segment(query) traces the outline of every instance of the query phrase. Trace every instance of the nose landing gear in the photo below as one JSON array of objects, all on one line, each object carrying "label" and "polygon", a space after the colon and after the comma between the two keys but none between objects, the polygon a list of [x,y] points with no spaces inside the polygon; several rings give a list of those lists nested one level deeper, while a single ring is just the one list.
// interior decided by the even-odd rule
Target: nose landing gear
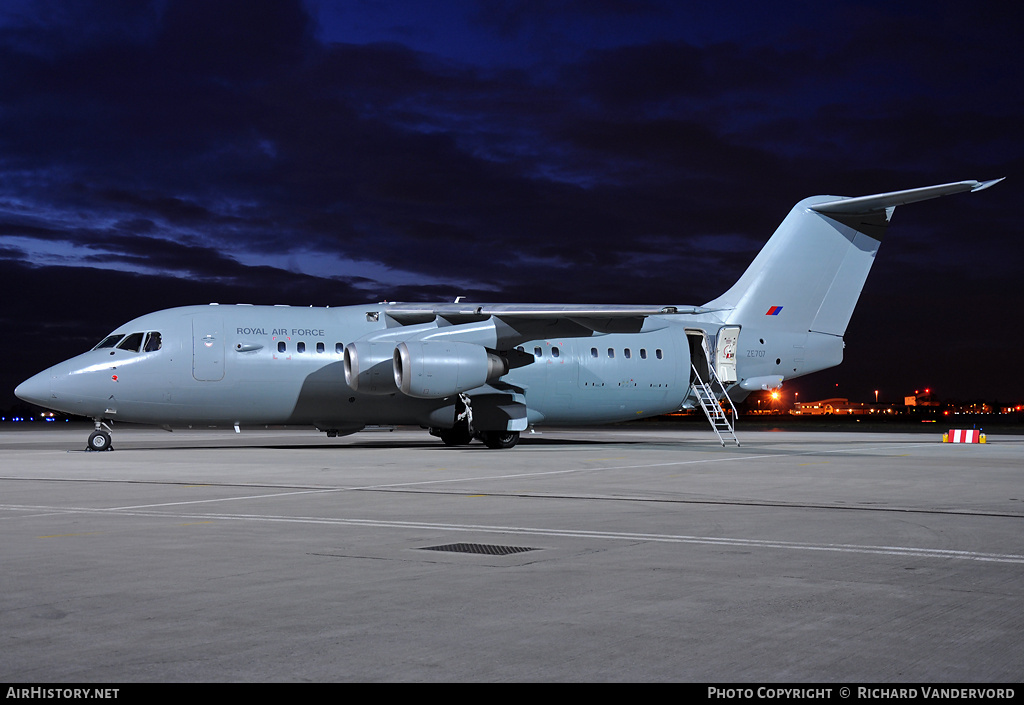
[{"label": "nose landing gear", "polygon": [[112,450],[110,429],[108,425],[97,419],[95,422],[95,431],[89,436],[86,451],[107,451]]}]

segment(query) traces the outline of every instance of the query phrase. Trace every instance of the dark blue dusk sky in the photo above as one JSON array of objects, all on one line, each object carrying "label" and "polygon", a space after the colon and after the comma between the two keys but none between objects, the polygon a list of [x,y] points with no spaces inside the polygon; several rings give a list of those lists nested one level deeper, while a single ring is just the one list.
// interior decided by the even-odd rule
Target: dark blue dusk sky
[{"label": "dark blue dusk sky", "polygon": [[1024,243],[1016,209],[1023,178],[1021,25],[1005,3],[883,2],[468,1],[457,2],[43,1],[14,0],[0,7],[0,310],[7,341],[0,408],[12,402],[14,384],[57,361],[85,350],[122,322],[155,309],[207,302],[337,306],[382,300],[446,300],[702,304],[732,284],[793,204],[810,194],[859,195],[960,180],[1010,177],[993,189],[898,209],[846,337],[846,360],[841,367],[786,384],[804,399],[834,395],[895,401],[924,385],[944,396],[1024,402],[1024,379],[1002,356],[1024,349],[1020,320]]}]

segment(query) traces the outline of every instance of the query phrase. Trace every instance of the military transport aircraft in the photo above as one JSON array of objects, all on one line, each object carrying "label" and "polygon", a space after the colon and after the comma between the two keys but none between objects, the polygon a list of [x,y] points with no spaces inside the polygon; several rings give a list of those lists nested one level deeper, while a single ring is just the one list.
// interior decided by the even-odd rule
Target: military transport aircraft
[{"label": "military transport aircraft", "polygon": [[799,201],[733,287],[704,306],[478,304],[474,303],[385,303],[329,308],[228,305],[188,306],[148,314],[122,325],[90,350],[31,377],[14,390],[18,398],[44,407],[95,419],[95,430],[87,441],[89,450],[111,449],[110,420],[177,426],[312,425],[331,436],[353,433],[369,425],[417,424],[451,445],[464,445],[479,437],[490,448],[510,448],[528,426],[545,424],[588,425],[638,418],[701,406],[722,443],[735,440],[731,397],[741,399],[754,390],[777,389],[785,380],[838,365],[843,358],[843,336],[895,206],[993,186],[997,181],[966,181],[854,198],[818,196]]}]

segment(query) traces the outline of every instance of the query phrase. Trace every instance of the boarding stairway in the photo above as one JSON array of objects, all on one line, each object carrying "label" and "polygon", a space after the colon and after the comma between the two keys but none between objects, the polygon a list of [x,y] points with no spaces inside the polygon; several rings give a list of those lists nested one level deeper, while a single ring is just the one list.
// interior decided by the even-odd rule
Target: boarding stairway
[{"label": "boarding stairway", "polygon": [[[699,403],[723,447],[726,445],[727,440],[731,440],[738,448],[740,444],[735,432],[734,421],[737,416],[737,411],[728,395],[713,366],[708,364],[708,381],[702,379],[696,367],[691,365],[694,376],[692,386]],[[731,409],[732,415],[732,421],[722,404],[725,400]],[[720,390],[722,402],[714,391],[715,385]]]}]

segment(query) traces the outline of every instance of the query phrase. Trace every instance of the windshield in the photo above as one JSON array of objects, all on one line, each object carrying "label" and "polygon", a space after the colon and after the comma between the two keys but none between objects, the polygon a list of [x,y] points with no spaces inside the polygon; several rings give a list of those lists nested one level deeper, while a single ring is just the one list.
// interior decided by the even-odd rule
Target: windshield
[{"label": "windshield", "polygon": [[140,351],[144,333],[133,333],[125,337],[117,346],[117,348],[133,352],[137,352]]},{"label": "windshield", "polygon": [[162,336],[160,332],[151,331],[147,332],[137,332],[129,334],[112,334],[102,340],[92,350],[115,348],[132,352],[153,352],[162,349]]},{"label": "windshield", "polygon": [[95,350],[115,347],[116,345],[124,336],[123,334],[112,334],[105,338],[92,349]]}]

